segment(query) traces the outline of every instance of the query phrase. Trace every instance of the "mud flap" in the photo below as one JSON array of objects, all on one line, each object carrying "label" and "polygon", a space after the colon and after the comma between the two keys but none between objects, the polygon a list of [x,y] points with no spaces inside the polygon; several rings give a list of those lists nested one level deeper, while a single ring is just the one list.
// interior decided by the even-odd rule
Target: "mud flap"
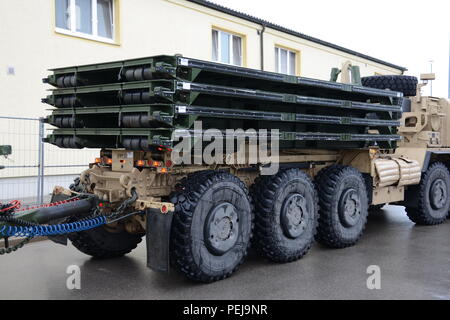
[{"label": "mud flap", "polygon": [[169,249],[171,228],[173,217],[173,213],[161,214],[160,210],[149,210],[147,213],[147,230],[146,234],[147,254],[147,266],[154,271],[169,273],[170,269]]}]

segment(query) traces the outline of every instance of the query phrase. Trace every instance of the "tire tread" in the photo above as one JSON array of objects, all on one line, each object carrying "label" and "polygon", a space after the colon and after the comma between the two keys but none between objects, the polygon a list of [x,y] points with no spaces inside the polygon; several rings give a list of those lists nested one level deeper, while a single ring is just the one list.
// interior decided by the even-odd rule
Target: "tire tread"
[{"label": "tire tread", "polygon": [[318,242],[329,247],[338,249],[350,247],[354,245],[358,242],[362,235],[367,223],[367,218],[368,214],[366,214],[363,223],[363,229],[355,239],[350,240],[342,239],[336,231],[334,225],[334,220],[332,214],[332,208],[337,205],[333,201],[335,189],[341,179],[348,174],[355,174],[359,176],[363,184],[365,185],[364,179],[361,173],[354,168],[340,165],[335,165],[322,169],[316,177],[316,185],[320,195],[319,200],[319,224],[316,239]]},{"label": "tire tread", "polygon": [[[445,222],[449,216],[449,213],[444,219],[436,219],[432,217],[428,214],[428,209],[426,204],[424,200],[426,196],[426,183],[434,170],[440,169],[446,171],[450,178],[450,173],[447,167],[443,163],[439,162],[434,162],[436,163],[431,164],[427,171],[423,174],[421,182],[418,189],[418,208],[408,207],[406,209],[407,215],[411,221],[419,225],[429,226],[441,224]],[[450,197],[450,193],[448,196]]]},{"label": "tire tread", "polygon": [[[275,234],[272,231],[271,226],[275,223],[272,210],[277,190],[281,189],[284,182],[289,180],[289,178],[300,177],[310,184],[311,189],[314,190],[315,206],[318,209],[318,195],[315,186],[307,174],[295,169],[288,169],[279,172],[276,176],[262,176],[258,177],[251,189],[251,193],[255,203],[255,209],[256,213],[255,220],[255,235],[253,239],[253,246],[260,255],[276,263],[287,263],[296,261],[302,258],[309,252],[314,242],[313,241],[301,251],[294,255],[288,253],[283,251],[279,244]],[[315,213],[315,222],[313,240],[317,230],[318,216],[318,210]]]},{"label": "tire tread", "polygon": [[203,193],[207,191],[209,187],[218,182],[225,181],[231,181],[238,185],[243,191],[243,196],[247,197],[250,203],[252,215],[251,220],[252,225],[251,229],[253,232],[253,205],[247,188],[241,180],[229,173],[210,170],[212,171],[204,171],[192,174],[181,181],[178,187],[178,191],[171,196],[171,201],[176,207],[174,219],[172,227],[170,249],[171,247],[171,262],[173,267],[182,274],[191,280],[205,283],[209,283],[222,280],[227,278],[237,271],[245,259],[250,245],[250,240],[242,258],[238,265],[232,270],[224,273],[219,276],[212,276],[203,272],[196,264],[193,258],[190,247],[190,227],[192,222],[196,204],[200,199]]}]

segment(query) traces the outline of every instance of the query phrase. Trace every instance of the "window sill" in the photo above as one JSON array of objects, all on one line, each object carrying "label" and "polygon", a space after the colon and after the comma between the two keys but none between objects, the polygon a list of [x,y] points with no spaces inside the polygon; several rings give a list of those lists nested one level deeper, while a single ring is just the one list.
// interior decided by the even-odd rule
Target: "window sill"
[{"label": "window sill", "polygon": [[227,63],[219,61],[212,59],[211,58],[211,62],[217,63],[220,64],[229,65],[227,66],[241,67],[245,68],[247,66],[242,65],[244,64],[238,65],[236,65],[231,63]]},{"label": "window sill", "polygon": [[68,30],[57,28],[55,28],[55,33],[66,36],[68,36],[85,40],[97,42],[116,46],[120,46],[120,43],[114,41],[114,40],[106,38],[101,37],[97,37],[92,35],[82,33],[78,33],[72,32]]}]

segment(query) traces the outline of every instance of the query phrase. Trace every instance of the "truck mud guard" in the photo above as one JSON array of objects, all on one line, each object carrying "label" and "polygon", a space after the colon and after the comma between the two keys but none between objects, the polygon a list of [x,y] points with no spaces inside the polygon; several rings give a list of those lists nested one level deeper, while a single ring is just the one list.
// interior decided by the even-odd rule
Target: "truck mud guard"
[{"label": "truck mud guard", "polygon": [[146,234],[147,254],[147,266],[154,271],[158,272],[169,273],[170,269],[170,255],[169,255],[171,227],[173,218],[173,213],[162,214],[160,210],[154,209],[147,210],[147,230]]},{"label": "truck mud guard", "polygon": [[450,155],[450,151],[443,151],[437,150],[435,151],[427,151],[422,169],[422,172],[426,172],[431,162],[432,157],[435,156]]}]

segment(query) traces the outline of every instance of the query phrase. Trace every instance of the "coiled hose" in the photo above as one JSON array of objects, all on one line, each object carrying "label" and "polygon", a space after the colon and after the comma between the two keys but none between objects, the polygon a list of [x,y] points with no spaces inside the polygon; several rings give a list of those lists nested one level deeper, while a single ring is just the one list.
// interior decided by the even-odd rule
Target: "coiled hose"
[{"label": "coiled hose", "polygon": [[121,220],[135,214],[135,212],[125,216],[122,216],[126,208],[136,201],[139,196],[134,188],[132,190],[132,197],[124,201],[119,207],[117,211],[108,216],[102,215],[88,217],[82,220],[74,222],[54,225],[42,225],[17,218],[12,215],[9,211],[10,209],[13,211],[21,205],[14,203],[15,207],[5,207],[0,212],[0,222],[16,225],[16,226],[3,225],[0,229],[0,238],[19,237],[25,237],[26,239],[17,246],[3,249],[0,250],[0,255],[11,253],[24,246],[31,238],[42,236],[50,236],[63,235],[71,233],[75,233],[94,229],[112,222]]},{"label": "coiled hose", "polygon": [[23,225],[21,226],[4,226],[0,228],[0,237],[25,237],[30,238],[40,236],[52,236],[85,231],[93,229],[101,226],[107,224],[107,218],[104,216],[100,216],[71,223],[44,226],[31,223],[10,217],[1,217],[0,221],[13,223]]}]

